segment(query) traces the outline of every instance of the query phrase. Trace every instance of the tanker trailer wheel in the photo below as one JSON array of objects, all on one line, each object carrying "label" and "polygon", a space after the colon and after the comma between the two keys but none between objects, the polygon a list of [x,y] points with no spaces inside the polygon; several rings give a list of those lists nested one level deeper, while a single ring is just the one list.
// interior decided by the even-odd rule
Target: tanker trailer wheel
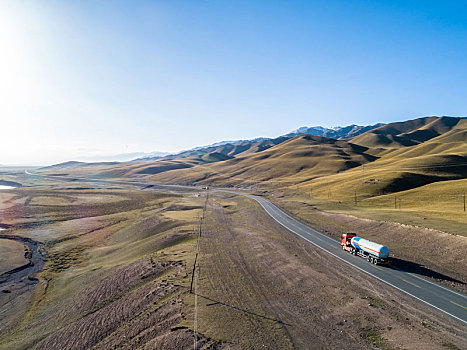
[{"label": "tanker trailer wheel", "polygon": [[378,264],[378,260],[375,258],[374,258],[373,262],[376,266]]},{"label": "tanker trailer wheel", "polygon": [[371,262],[371,258],[372,259],[369,255],[367,258],[368,263],[369,262]]}]

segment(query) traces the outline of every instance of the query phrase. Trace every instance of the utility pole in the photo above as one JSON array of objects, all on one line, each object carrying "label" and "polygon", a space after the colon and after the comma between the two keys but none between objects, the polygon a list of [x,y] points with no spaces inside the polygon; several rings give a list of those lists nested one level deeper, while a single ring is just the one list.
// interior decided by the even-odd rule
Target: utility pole
[{"label": "utility pole", "polygon": [[397,198],[395,195],[394,200],[394,208],[397,209]]},{"label": "utility pole", "polygon": [[463,198],[463,210],[465,213],[466,209],[466,194],[464,191]]},{"label": "utility pole", "polygon": [[190,287],[190,293],[194,292],[193,291],[193,285],[195,278],[197,262],[198,262],[199,249],[201,233],[202,229],[202,219],[200,218],[199,228],[197,241],[195,259],[193,269],[192,277]]},{"label": "utility pole", "polygon": [[195,282],[194,280],[195,287],[195,291],[194,295],[195,301],[194,299],[195,304],[194,309],[195,307],[194,314],[194,350],[197,350],[197,343],[198,333],[197,335],[198,329],[198,321],[197,300],[197,279],[195,276]]}]

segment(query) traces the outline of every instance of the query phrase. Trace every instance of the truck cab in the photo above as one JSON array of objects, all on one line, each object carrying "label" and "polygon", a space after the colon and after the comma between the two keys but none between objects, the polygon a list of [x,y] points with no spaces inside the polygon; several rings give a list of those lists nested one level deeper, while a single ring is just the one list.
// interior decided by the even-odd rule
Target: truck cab
[{"label": "truck cab", "polygon": [[351,240],[352,238],[357,236],[356,233],[346,233],[341,235],[341,245],[344,250],[350,250],[351,246]]}]

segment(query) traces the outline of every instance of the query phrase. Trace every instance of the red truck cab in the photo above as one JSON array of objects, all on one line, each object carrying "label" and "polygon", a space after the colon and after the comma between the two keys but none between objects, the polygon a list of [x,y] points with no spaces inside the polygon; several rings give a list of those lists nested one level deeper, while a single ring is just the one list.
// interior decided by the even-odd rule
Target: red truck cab
[{"label": "red truck cab", "polygon": [[354,233],[346,233],[341,235],[341,245],[344,250],[346,250],[350,251],[351,245],[351,240],[352,238],[358,236]]}]

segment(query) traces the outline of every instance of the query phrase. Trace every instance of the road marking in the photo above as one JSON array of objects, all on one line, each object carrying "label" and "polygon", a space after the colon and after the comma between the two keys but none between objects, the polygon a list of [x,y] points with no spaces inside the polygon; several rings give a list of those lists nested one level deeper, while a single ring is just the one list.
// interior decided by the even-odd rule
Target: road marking
[{"label": "road marking", "polygon": [[403,281],[414,286],[418,288],[422,288],[421,287],[415,284],[404,279],[402,279]]},{"label": "road marking", "polygon": [[391,264],[390,265],[391,267],[395,269],[408,274],[424,282],[430,283],[431,284],[439,288],[441,288],[447,291],[455,294],[463,298],[465,298],[467,299],[465,295],[459,293],[451,289],[445,287],[437,283],[435,283],[425,278],[420,277],[413,273],[410,273],[406,271]]},{"label": "road marking", "polygon": [[467,310],[467,307],[465,307],[455,302],[451,301],[450,300],[451,303],[463,308]]}]

